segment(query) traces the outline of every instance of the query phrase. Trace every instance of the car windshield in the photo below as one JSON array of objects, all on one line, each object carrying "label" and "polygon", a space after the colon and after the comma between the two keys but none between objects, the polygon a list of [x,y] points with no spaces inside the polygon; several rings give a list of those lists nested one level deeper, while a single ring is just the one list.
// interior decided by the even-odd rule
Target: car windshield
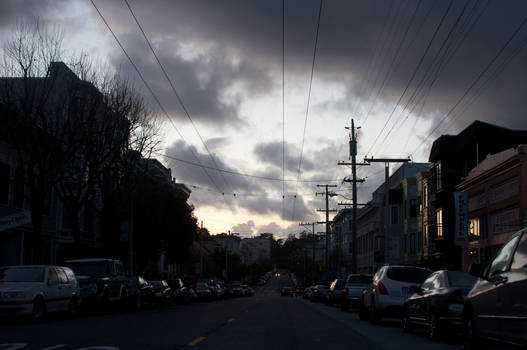
[{"label": "car windshield", "polygon": [[413,268],[399,267],[388,268],[387,276],[389,279],[401,282],[421,284],[431,273],[430,270]]},{"label": "car windshield", "polygon": [[465,272],[461,271],[448,271],[448,279],[451,286],[463,288],[470,288],[476,283],[477,279],[477,277],[471,275]]},{"label": "car windshield", "polygon": [[155,287],[161,287],[163,286],[161,281],[153,280],[155,281],[149,281],[150,284]]},{"label": "car windshield", "polygon": [[106,262],[76,262],[74,263],[69,263],[68,266],[73,270],[76,275],[100,275],[109,273],[109,264]]},{"label": "car windshield", "polygon": [[0,269],[0,282],[44,282],[44,275],[45,269],[41,267],[8,267]]},{"label": "car windshield", "polygon": [[371,276],[349,276],[348,279],[348,283],[357,284],[368,284],[371,282],[372,278]]},{"label": "car windshield", "polygon": [[204,283],[198,283],[196,286],[197,289],[207,289],[208,287],[208,285]]}]

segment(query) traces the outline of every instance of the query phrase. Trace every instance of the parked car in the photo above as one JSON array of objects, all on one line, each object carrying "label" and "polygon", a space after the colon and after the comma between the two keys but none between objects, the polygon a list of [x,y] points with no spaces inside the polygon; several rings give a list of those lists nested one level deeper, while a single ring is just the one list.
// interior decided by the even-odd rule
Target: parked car
[{"label": "parked car", "polygon": [[242,287],[240,282],[231,282],[229,285],[229,289],[233,290],[232,291],[232,296],[237,297],[242,296],[244,295],[244,291]]},{"label": "parked car", "polygon": [[168,284],[165,280],[151,280],[147,282],[153,287],[154,295],[154,303],[160,305],[165,305],[171,302],[172,298],[172,290]]},{"label": "parked car", "polygon": [[445,270],[441,270],[433,273],[424,281],[420,287],[410,287],[410,292],[414,293],[404,302],[403,325],[403,329],[408,332],[415,326],[426,326],[429,338],[436,339],[446,327],[453,329],[462,325],[462,312],[464,299],[477,280],[476,277],[462,271]]},{"label": "parked car", "polygon": [[484,339],[492,339],[523,346],[527,346],[527,228],[514,234],[502,247],[490,264],[486,271],[477,282],[466,297],[463,310],[465,349],[480,349]]},{"label": "parked car", "polygon": [[362,296],[362,292],[366,289],[371,282],[373,276],[368,274],[350,274],[347,278],[343,296],[341,300],[341,308],[343,311],[347,311],[351,308],[356,308],[360,305]]},{"label": "parked car", "polygon": [[255,292],[253,288],[250,286],[248,286],[247,289],[247,295],[250,296],[254,296]]},{"label": "parked car", "polygon": [[294,291],[292,287],[286,286],[281,288],[281,296],[292,296],[294,295]]},{"label": "parked car", "polygon": [[19,266],[9,266],[0,268],[0,314],[24,315],[28,315],[36,320],[40,320],[44,318],[47,312],[58,311],[68,311],[71,316],[76,316],[80,297],[80,291],[78,283],[72,270],[66,267],[59,266],[39,265],[21,265]]},{"label": "parked car", "polygon": [[336,303],[340,304],[343,296],[344,294],[344,289],[346,284],[346,280],[344,279],[335,279],[330,285],[327,293],[325,299],[325,304],[331,306],[335,303]]},{"label": "parked car", "polygon": [[167,280],[167,282],[170,287],[172,291],[172,300],[178,303],[186,303],[191,301],[192,297],[189,288],[186,286],[181,278],[174,278],[176,279]]},{"label": "parked car", "polygon": [[325,300],[325,298],[329,289],[329,287],[325,285],[317,285],[312,288],[311,300],[310,298],[310,300],[315,302]]},{"label": "parked car", "polygon": [[195,287],[195,291],[197,295],[199,300],[211,300],[212,298],[212,294],[211,289],[207,283],[203,282],[197,282]]},{"label": "parked car", "polygon": [[111,302],[119,302],[123,307],[126,303],[128,294],[128,279],[125,275],[124,271],[124,267],[121,261],[113,259],[80,259],[76,260],[69,260],[65,262],[67,266],[71,268],[75,274],[80,286],[82,300],[82,304],[96,306],[105,312]]},{"label": "parked car", "polygon": [[306,288],[305,288],[303,292],[303,298],[307,299],[311,299],[313,291],[314,286],[310,286]]},{"label": "parked car", "polygon": [[404,302],[410,294],[410,286],[420,286],[425,279],[429,276],[432,271],[426,268],[407,266],[387,265],[378,269],[374,276],[370,285],[363,291],[362,302],[359,311],[359,318],[364,319],[366,315],[372,323],[376,323],[383,317],[391,316],[400,317],[402,314]]},{"label": "parked car", "polygon": [[133,276],[128,278],[128,298],[131,305],[137,310],[144,308],[146,306],[152,306],[154,301],[154,290],[151,284],[150,284],[141,276]]}]

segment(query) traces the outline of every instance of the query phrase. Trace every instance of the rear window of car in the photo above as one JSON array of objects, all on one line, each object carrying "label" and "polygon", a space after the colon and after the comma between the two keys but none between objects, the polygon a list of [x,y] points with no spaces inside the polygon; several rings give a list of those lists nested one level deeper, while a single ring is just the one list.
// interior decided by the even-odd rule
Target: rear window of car
[{"label": "rear window of car", "polygon": [[412,268],[406,268],[402,267],[398,268],[393,267],[388,269],[387,273],[387,277],[392,280],[408,283],[413,283],[420,284],[432,273],[428,270]]},{"label": "rear window of car", "polygon": [[0,282],[44,282],[44,268],[36,267],[8,267],[4,268],[0,268]]},{"label": "rear window of car", "polygon": [[372,276],[349,276],[348,279],[348,283],[359,284],[367,284],[371,283],[372,279]]},{"label": "rear window of car", "polygon": [[110,263],[106,262],[80,262],[78,263],[69,263],[68,266],[73,270],[76,275],[97,275],[108,274],[110,269],[109,268]]},{"label": "rear window of car", "polygon": [[343,289],[345,287],[346,281],[344,280],[337,280],[336,284],[335,285],[335,289]]},{"label": "rear window of car", "polygon": [[458,287],[471,287],[476,283],[477,279],[478,278],[462,271],[449,271],[447,273],[448,275],[448,279],[451,286]]}]

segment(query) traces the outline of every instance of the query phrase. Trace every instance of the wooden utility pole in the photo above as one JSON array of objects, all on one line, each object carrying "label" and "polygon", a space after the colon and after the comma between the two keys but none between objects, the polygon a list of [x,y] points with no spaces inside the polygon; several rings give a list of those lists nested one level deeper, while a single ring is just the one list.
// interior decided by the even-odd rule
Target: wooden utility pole
[{"label": "wooden utility pole", "polygon": [[345,127],[350,130],[350,155],[351,163],[347,162],[338,162],[338,165],[344,165],[348,166],[351,165],[352,175],[351,179],[344,179],[344,182],[352,182],[352,225],[351,229],[352,239],[352,260],[351,267],[352,273],[357,273],[356,255],[357,225],[357,209],[358,205],[357,200],[357,183],[366,181],[363,179],[357,179],[356,168],[357,165],[370,165],[367,163],[363,163],[357,164],[356,160],[357,150],[357,144],[354,121],[352,118],[351,123],[351,127]]},{"label": "wooden utility pole", "polygon": [[333,196],[337,194],[333,193],[329,193],[328,188],[331,187],[337,187],[337,185],[329,185],[327,184],[323,185],[317,185],[317,187],[325,187],[325,192],[317,192],[316,195],[325,195],[325,199],[326,209],[319,209],[316,211],[324,211],[326,214],[326,220],[321,222],[316,223],[322,224],[326,224],[325,239],[325,256],[326,278],[326,282],[329,282],[329,270],[328,266],[329,260],[329,239],[328,241],[329,235],[329,224],[331,223],[329,219],[329,212],[334,212],[338,211],[334,209],[329,209],[329,196]]}]

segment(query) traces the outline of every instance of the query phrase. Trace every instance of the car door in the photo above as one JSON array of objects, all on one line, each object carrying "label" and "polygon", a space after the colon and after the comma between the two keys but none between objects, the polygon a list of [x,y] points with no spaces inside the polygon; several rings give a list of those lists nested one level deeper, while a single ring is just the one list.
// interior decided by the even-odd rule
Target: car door
[{"label": "car door", "polygon": [[521,238],[511,261],[510,269],[503,274],[506,279],[499,287],[500,306],[498,312],[500,317],[502,333],[505,338],[512,341],[527,344],[527,243],[527,233],[524,232]]},{"label": "car door", "polygon": [[480,280],[472,290],[470,294],[471,298],[472,309],[475,317],[476,327],[481,334],[493,337],[501,337],[502,332],[499,311],[503,309],[503,294],[500,295],[499,288],[507,278],[506,273],[508,270],[511,259],[520,236],[515,236],[503,246],[491,263],[486,279]]},{"label": "car door", "polygon": [[44,298],[46,305],[46,311],[54,311],[60,309],[60,304],[61,294],[59,278],[56,269],[52,267],[48,267],[46,290],[44,294]]},{"label": "car door", "polygon": [[55,268],[59,279],[59,284],[58,288],[59,290],[59,294],[57,302],[57,308],[61,310],[68,310],[71,297],[72,293],[72,286],[66,274],[62,268]]}]

